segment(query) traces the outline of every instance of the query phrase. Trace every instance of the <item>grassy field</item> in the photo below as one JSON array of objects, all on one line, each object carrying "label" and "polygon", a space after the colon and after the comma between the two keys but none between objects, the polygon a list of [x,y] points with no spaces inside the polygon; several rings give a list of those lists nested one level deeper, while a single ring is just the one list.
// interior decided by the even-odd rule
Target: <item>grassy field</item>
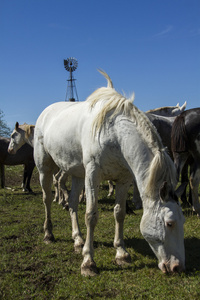
[{"label": "grassy field", "polygon": [[[43,243],[43,233],[44,211],[41,189],[39,185],[37,171],[35,170],[31,186],[36,195],[24,194],[20,187],[22,180],[22,167],[6,167],[6,185],[12,187],[14,190],[0,189],[0,299],[135,299],[200,299],[200,221],[191,209],[183,209],[186,220],[184,227],[186,256],[186,273],[165,276],[157,267],[157,260],[140,233],[139,225],[142,214],[142,210],[126,216],[124,234],[126,247],[132,258],[132,263],[128,266],[121,268],[114,263],[115,251],[113,247],[114,229],[114,219],[113,214],[114,198],[107,200],[107,186],[102,185],[99,197],[99,220],[95,230],[94,242],[95,250],[95,260],[100,272],[98,276],[90,278],[83,277],[80,273],[80,268],[83,256],[74,252],[71,236],[71,225],[69,213],[56,203],[52,204],[52,218],[56,242],[49,245]],[[79,218],[83,236],[87,234],[84,220],[85,204],[79,204]],[[131,190],[128,198],[131,199]]]}]

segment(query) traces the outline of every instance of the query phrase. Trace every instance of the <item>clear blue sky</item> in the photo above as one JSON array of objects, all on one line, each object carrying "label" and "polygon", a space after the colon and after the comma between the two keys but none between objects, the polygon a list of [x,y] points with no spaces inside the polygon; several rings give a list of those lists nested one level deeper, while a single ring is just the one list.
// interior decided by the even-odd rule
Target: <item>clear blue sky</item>
[{"label": "clear blue sky", "polygon": [[69,74],[64,68],[63,59],[70,57],[75,57],[79,64],[77,69],[74,73],[79,99],[84,100],[97,88],[106,85],[105,79],[97,72],[97,68],[102,68],[107,72],[113,81],[116,90],[123,92],[128,96],[135,91],[135,105],[144,111],[152,108],[182,104],[187,100],[187,108],[200,106],[200,0],[103,0],[99,1],[79,0],[0,0],[0,108],[5,114],[4,119],[12,129],[16,121],[20,123],[35,123],[42,110],[53,102],[65,100],[67,81]]}]

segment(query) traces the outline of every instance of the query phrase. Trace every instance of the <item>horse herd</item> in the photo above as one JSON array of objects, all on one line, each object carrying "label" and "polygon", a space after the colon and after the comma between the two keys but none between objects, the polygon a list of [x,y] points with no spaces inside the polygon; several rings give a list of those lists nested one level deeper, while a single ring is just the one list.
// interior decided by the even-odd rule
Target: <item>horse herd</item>
[{"label": "horse herd", "polygon": [[[81,267],[81,274],[87,276],[95,276],[98,272],[94,258],[93,237],[98,218],[98,194],[99,186],[102,180],[114,181],[116,185],[114,214],[115,222],[115,229],[114,246],[116,250],[116,262],[120,265],[130,262],[131,258],[125,247],[123,237],[123,226],[126,210],[127,193],[131,184],[134,184],[134,201],[136,206],[144,208],[140,226],[141,233],[157,257],[159,268],[164,272],[179,272],[185,269],[184,235],[183,230],[184,218],[178,198],[184,193],[188,179],[188,165],[190,172],[189,181],[193,208],[200,217],[200,206],[198,198],[198,188],[200,180],[200,108],[185,110],[186,103],[182,106],[168,107],[154,110],[143,113],[132,103],[134,98],[128,99],[117,92],[114,88],[110,78],[105,72],[100,71],[107,80],[107,87],[99,88],[83,102],[59,102],[51,105],[44,110],[39,117],[35,126],[25,124],[21,126],[17,123],[9,141],[5,141],[7,146],[2,147],[8,149],[0,162],[2,164],[24,164],[27,171],[28,162],[13,159],[26,147],[26,151],[20,154],[25,156],[25,152],[30,153],[34,152],[34,161],[31,161],[33,170],[35,162],[38,169],[40,181],[43,193],[43,200],[45,208],[44,239],[46,243],[54,241],[54,236],[52,231],[51,212],[52,192],[51,188],[53,180],[57,187],[57,193],[66,195],[72,223],[72,234],[75,250],[82,249],[83,259]],[[80,193],[85,186],[86,206],[85,220],[87,231],[85,243],[82,237],[77,214]],[[66,192],[65,183],[68,176],[72,176],[72,184],[70,194]],[[176,189],[177,183],[181,173],[182,184]],[[32,170],[29,174],[29,182],[32,174]],[[183,203],[187,196],[182,197]]]}]

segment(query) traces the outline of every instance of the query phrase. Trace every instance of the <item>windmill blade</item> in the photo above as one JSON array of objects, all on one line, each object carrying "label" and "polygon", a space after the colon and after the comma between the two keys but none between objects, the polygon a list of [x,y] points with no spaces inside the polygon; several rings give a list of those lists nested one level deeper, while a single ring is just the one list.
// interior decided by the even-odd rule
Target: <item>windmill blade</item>
[{"label": "windmill blade", "polygon": [[69,59],[68,57],[65,61],[64,59],[64,66],[67,71],[71,71],[73,72],[77,69],[78,65],[78,62],[75,58],[71,57]]}]

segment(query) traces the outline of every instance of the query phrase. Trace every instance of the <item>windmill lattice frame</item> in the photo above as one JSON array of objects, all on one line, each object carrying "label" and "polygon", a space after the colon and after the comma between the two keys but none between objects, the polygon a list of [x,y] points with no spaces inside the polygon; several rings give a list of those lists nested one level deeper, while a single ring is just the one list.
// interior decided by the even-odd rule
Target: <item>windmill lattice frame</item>
[{"label": "windmill lattice frame", "polygon": [[75,80],[73,76],[73,72],[77,69],[78,65],[78,63],[77,59],[73,58],[74,57],[70,57],[65,60],[64,61],[64,66],[66,70],[70,73],[68,81],[66,96],[65,101],[75,102],[75,95],[78,102],[79,101],[78,99],[77,88],[76,90]]}]

